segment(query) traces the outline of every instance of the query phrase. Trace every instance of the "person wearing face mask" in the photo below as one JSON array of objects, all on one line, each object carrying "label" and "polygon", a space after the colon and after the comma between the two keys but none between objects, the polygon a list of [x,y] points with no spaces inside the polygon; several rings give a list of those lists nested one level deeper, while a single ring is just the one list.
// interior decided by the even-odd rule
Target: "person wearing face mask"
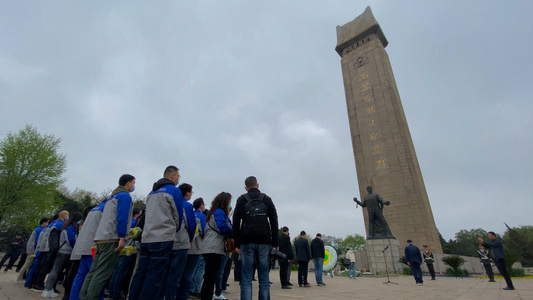
[{"label": "person wearing face mask", "polygon": [[94,240],[96,244],[96,250],[92,264],[91,269],[87,275],[80,291],[80,300],[87,300],[98,299],[103,286],[106,280],[110,278],[119,259],[119,254],[125,245],[125,241],[128,236],[131,224],[133,211],[133,202],[130,193],[134,191],[136,182],[135,177],[129,174],[123,174],[119,180],[119,186],[112,193],[111,197],[105,205],[100,222],[97,228]]},{"label": "person wearing face mask", "polygon": [[132,300],[141,299],[161,299],[165,296],[161,291],[167,279],[164,275],[166,269],[169,264],[176,233],[180,230],[183,220],[183,212],[185,199],[180,189],[175,186],[179,183],[180,176],[179,169],[172,165],[166,168],[164,172],[163,178],[154,183],[152,190],[146,200],[145,220],[142,237],[139,262],[130,286],[128,299]]}]

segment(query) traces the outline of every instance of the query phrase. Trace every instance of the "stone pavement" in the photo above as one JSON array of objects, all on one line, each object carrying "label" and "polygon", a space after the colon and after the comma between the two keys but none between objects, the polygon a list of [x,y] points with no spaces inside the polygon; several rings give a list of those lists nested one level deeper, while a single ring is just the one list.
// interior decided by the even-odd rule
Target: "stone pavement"
[{"label": "stone pavement", "polygon": [[[467,300],[480,299],[486,300],[497,299],[533,299],[533,279],[513,279],[516,290],[512,291],[504,291],[505,281],[501,278],[496,278],[496,283],[489,283],[486,278],[455,278],[439,277],[434,281],[429,280],[429,277],[424,277],[425,286],[416,286],[412,277],[404,276],[391,276],[390,281],[398,284],[383,284],[388,281],[386,277],[360,277],[354,280],[345,277],[323,278],[327,286],[317,287],[314,281],[314,273],[309,273],[309,281],[313,286],[309,288],[301,288],[297,286],[297,275],[294,271],[290,279],[295,286],[290,290],[281,290],[278,271],[272,271],[270,278],[273,283],[271,287],[271,299],[328,299],[450,299],[463,299]],[[16,273],[10,270],[7,274],[0,272],[0,300],[20,300],[41,299],[40,294],[24,288],[22,284],[15,283]],[[239,284],[234,282],[231,275],[228,290],[223,294],[230,300],[240,299]],[[257,299],[258,285],[255,281],[253,287],[254,299]],[[57,286],[62,291],[62,287]]]}]

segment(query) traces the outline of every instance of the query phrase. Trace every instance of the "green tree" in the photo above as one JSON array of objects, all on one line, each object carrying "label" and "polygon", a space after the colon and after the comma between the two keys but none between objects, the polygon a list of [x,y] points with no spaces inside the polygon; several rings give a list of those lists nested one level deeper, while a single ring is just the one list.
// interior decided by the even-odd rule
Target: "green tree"
[{"label": "green tree", "polygon": [[[516,258],[515,261],[520,261],[522,265],[528,267],[533,266],[533,251],[530,249],[533,249],[533,226],[524,226],[511,228],[505,224],[508,229],[505,233],[502,239],[504,246],[506,249],[506,253],[512,254]],[[508,260],[506,256],[506,263],[508,266],[512,265]]]},{"label": "green tree", "polygon": [[50,215],[61,205],[61,200],[58,195],[57,190],[64,181],[62,176],[66,169],[66,156],[58,152],[61,139],[50,135],[41,135],[36,128],[27,124],[25,128],[16,133],[9,133],[0,143],[0,227],[3,231],[13,227],[34,228],[39,218]]},{"label": "green tree", "polygon": [[361,251],[365,249],[366,245],[366,241],[364,237],[358,234],[353,234],[355,235],[349,235],[341,241],[340,242],[337,249],[339,253],[346,253],[348,247],[349,248],[353,249],[355,251]]},{"label": "green tree", "polygon": [[452,254],[467,256],[476,256],[478,249],[478,245],[479,243],[477,239],[479,237],[487,238],[487,231],[480,228],[477,229],[466,230],[464,229],[459,231],[455,236],[455,243],[450,243],[453,247],[454,253],[449,253]]}]

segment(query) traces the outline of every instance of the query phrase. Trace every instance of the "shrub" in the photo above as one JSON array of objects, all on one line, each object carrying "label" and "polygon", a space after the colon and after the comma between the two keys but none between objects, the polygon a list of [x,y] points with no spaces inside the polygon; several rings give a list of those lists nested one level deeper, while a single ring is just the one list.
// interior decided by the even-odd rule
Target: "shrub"
[{"label": "shrub", "polygon": [[509,276],[514,277],[525,277],[525,273],[524,269],[512,269],[512,268],[508,270],[508,272]]},{"label": "shrub", "polygon": [[403,274],[406,275],[412,275],[412,271],[410,267],[404,267],[403,270]]},{"label": "shrub", "polygon": [[465,269],[460,268],[456,269],[451,268],[447,268],[446,272],[444,273],[448,276],[461,277],[467,277],[469,276],[469,272]]}]

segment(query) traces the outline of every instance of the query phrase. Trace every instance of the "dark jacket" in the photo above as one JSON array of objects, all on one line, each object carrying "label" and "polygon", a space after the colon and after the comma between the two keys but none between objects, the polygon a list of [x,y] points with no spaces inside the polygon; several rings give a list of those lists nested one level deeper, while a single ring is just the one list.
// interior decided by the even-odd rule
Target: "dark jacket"
[{"label": "dark jacket", "polygon": [[325,258],[325,252],[324,243],[321,239],[317,237],[318,238],[313,239],[311,243],[311,254],[312,258]]},{"label": "dark jacket", "polygon": [[496,239],[495,239],[490,242],[483,242],[482,245],[486,248],[490,248],[490,251],[493,259],[498,259],[504,258],[503,250],[503,246],[502,242]]},{"label": "dark jacket", "polygon": [[[233,218],[233,228],[235,247],[240,248],[240,244],[269,244],[274,247],[278,247],[278,221],[277,212],[272,200],[269,196],[265,195],[262,201],[266,206],[268,211],[268,217],[270,225],[270,233],[267,235],[257,236],[252,239],[243,237],[242,231],[246,224],[243,224],[245,215],[245,206],[247,201],[242,194],[237,200]],[[252,199],[256,199],[260,197],[261,193],[257,188],[252,188],[248,190],[248,196]]]},{"label": "dark jacket", "polygon": [[422,256],[418,247],[414,245],[410,244],[405,248],[405,257],[407,262],[412,263],[416,263],[420,264],[422,261]]},{"label": "dark jacket", "polygon": [[287,255],[287,259],[289,260],[293,260],[294,258],[294,256],[291,243],[290,238],[289,236],[283,233],[279,236],[279,251]]},{"label": "dark jacket", "polygon": [[302,262],[309,261],[311,258],[309,243],[307,239],[303,237],[300,237],[299,239],[295,241],[295,249],[297,258],[299,262]]}]

